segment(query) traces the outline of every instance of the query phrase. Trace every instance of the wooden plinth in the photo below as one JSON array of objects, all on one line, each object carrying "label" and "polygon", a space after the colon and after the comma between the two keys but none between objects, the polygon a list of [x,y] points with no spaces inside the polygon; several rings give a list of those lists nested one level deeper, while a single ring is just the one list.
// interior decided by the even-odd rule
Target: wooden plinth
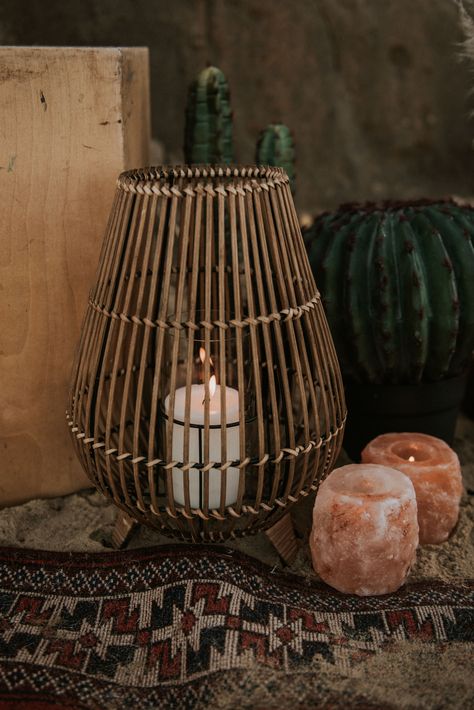
[{"label": "wooden plinth", "polygon": [[66,494],[89,484],[72,447],[65,420],[68,388],[74,353],[89,292],[93,280],[118,174],[124,169],[148,163],[149,125],[148,50],[144,48],[72,48],[0,47],[0,115],[1,137],[0,164],[0,192],[3,207],[0,211],[0,344],[0,505],[16,504],[31,498]]}]

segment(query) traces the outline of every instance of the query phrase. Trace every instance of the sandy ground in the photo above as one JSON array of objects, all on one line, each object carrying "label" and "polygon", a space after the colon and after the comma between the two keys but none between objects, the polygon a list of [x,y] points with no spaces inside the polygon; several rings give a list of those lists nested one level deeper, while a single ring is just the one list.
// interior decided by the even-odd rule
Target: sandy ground
[{"label": "sandy ground", "polygon": [[[243,698],[252,698],[252,707],[275,707],[275,691],[278,695],[279,707],[311,707],[304,702],[313,690],[319,697],[329,698],[337,696],[347,698],[347,707],[365,708],[446,710],[474,708],[474,682],[472,672],[472,654],[465,644],[451,643],[443,646],[412,641],[394,641],[382,652],[364,660],[355,666],[342,669],[321,659],[315,667],[298,667],[294,672],[302,675],[303,694],[295,698],[281,673],[261,667],[249,668],[233,687],[228,678],[222,678],[222,688],[217,687],[211,704],[220,708],[250,707]],[[97,492],[90,490],[73,495],[47,500],[36,500],[0,512],[0,545],[36,548],[49,550],[106,551],[111,549],[111,536],[117,511]],[[458,525],[450,539],[443,545],[419,547],[416,564],[408,581],[436,579],[457,580],[474,576],[474,422],[460,418],[454,447],[460,456],[465,486]],[[289,570],[303,576],[313,576],[307,541],[314,497],[303,501],[293,512],[293,519],[300,546],[298,557]],[[281,567],[282,563],[264,533],[237,541],[230,545],[273,566]],[[144,527],[138,527],[127,547],[135,548],[169,543],[169,539]],[[349,462],[343,452],[337,465]]]},{"label": "sandy ground", "polygon": [[[117,510],[95,490],[86,490],[77,494],[46,500],[34,500],[22,505],[0,511],[0,545],[16,546],[50,550],[66,550],[98,552],[111,549],[111,537]],[[446,579],[474,577],[474,423],[466,418],[460,418],[456,433],[455,448],[461,460],[465,485],[459,522],[451,538],[442,545],[419,547],[416,564],[409,579]],[[314,575],[311,565],[307,539],[311,524],[311,514],[315,496],[309,496],[295,508],[292,515],[300,546],[299,555],[289,570],[303,575]],[[280,558],[264,534],[257,534],[228,544],[273,566],[282,567]],[[127,546],[136,548],[170,543],[169,539],[150,529],[138,526]],[[342,451],[338,466],[350,462]]]}]

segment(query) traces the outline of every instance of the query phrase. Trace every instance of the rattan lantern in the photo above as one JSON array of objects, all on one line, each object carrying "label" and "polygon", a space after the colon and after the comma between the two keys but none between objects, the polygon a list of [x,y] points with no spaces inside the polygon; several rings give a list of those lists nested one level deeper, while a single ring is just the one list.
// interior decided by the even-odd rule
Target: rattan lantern
[{"label": "rattan lantern", "polygon": [[189,540],[219,541],[273,526],[299,498],[311,492],[331,469],[340,450],[346,415],[342,384],[336,354],[306,254],[286,174],[279,168],[196,167],[152,168],[121,174],[100,259],[96,282],[92,289],[75,365],[67,417],[78,456],[93,484],[134,519],[171,535]]}]

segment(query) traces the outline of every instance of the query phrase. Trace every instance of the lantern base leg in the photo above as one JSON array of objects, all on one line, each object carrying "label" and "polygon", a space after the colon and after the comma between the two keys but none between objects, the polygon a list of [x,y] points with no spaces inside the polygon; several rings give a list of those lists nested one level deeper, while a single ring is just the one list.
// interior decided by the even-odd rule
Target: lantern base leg
[{"label": "lantern base leg", "polygon": [[[265,535],[270,541],[283,561],[287,564],[292,564],[296,557],[299,549],[292,521],[291,516],[288,512],[273,526],[265,531]],[[139,523],[123,511],[119,510],[117,516],[112,536],[112,544],[115,549],[120,549],[125,546],[138,526]]]},{"label": "lantern base leg", "polygon": [[117,516],[113,532],[112,533],[112,544],[115,549],[119,549],[123,548],[130,538],[133,532],[140,523],[136,521],[123,511],[119,510]]},{"label": "lantern base leg", "polygon": [[297,556],[298,550],[298,543],[296,538],[292,521],[291,516],[288,512],[272,527],[265,531],[265,535],[271,542],[282,559],[287,564],[292,564]]}]

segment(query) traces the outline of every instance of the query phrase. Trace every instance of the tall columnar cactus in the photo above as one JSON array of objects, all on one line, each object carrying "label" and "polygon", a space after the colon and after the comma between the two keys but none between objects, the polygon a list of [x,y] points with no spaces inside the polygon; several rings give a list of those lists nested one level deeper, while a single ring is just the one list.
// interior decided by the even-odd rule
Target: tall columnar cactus
[{"label": "tall columnar cactus", "polygon": [[210,66],[200,72],[196,79],[189,88],[185,122],[185,160],[187,164],[233,163],[232,114],[230,103],[230,94],[226,78],[220,69]]},{"label": "tall columnar cactus", "polygon": [[459,374],[466,368],[474,345],[474,210],[448,202],[420,202],[411,204],[359,205],[342,206],[337,212],[322,214],[304,234],[310,260],[323,300],[344,376],[356,381],[378,383],[417,383],[421,381],[434,381]]},{"label": "tall columnar cactus", "polygon": [[295,186],[295,170],[294,165],[295,153],[293,137],[288,127],[283,124],[270,124],[260,133],[257,144],[256,151],[256,164],[261,165],[277,166],[284,168],[290,180],[291,189],[294,194]]}]

